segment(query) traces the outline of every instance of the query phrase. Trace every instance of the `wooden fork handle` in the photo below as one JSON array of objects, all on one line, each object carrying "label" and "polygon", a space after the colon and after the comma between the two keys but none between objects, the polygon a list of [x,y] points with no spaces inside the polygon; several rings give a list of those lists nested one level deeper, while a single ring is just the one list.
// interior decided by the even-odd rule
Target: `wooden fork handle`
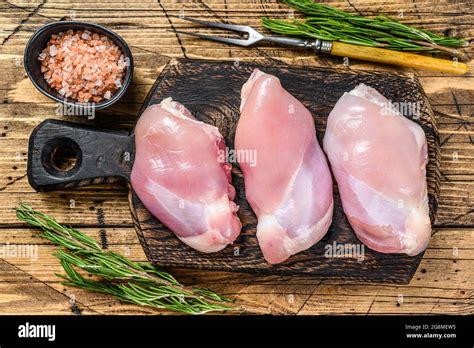
[{"label": "wooden fork handle", "polygon": [[331,53],[332,55],[351,58],[374,62],[413,68],[431,70],[455,74],[464,74],[468,72],[469,68],[465,63],[442,59],[404,52],[365,46],[354,45],[340,42],[333,42]]}]

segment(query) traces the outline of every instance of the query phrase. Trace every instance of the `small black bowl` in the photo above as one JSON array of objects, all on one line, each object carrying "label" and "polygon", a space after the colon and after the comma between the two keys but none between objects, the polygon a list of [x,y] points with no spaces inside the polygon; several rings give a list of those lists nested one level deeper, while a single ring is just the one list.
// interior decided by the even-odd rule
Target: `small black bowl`
[{"label": "small black bowl", "polygon": [[[79,109],[102,109],[111,105],[120,99],[125,93],[131,83],[133,75],[133,59],[132,54],[128,45],[119,35],[104,27],[94,23],[74,21],[58,21],[43,26],[37,30],[29,40],[26,46],[24,54],[24,65],[27,74],[36,88],[42,93],[52,99],[65,105],[74,107],[75,110]],[[93,33],[104,35],[114,42],[120,49],[124,56],[128,61],[122,86],[114,93],[110,99],[95,103],[90,103],[84,104],[72,99],[67,99],[51,87],[50,87],[41,71],[41,61],[38,60],[39,55],[46,46],[52,35],[67,31],[68,30],[87,30]]]}]

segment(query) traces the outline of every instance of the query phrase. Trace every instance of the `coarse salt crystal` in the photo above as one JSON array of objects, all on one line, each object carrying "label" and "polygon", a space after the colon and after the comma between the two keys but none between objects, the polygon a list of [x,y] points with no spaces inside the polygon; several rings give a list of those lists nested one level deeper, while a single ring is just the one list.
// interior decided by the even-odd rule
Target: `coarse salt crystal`
[{"label": "coarse salt crystal", "polygon": [[56,56],[58,52],[56,47],[55,45],[51,45],[49,49],[49,51],[50,55],[54,57],[55,56]]}]

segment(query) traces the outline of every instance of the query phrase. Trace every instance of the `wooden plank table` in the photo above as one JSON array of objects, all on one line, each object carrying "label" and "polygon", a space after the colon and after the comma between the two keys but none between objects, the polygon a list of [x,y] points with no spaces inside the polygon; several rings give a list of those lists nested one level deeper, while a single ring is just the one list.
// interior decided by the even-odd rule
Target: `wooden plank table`
[{"label": "wooden plank table", "polygon": [[[152,84],[170,58],[180,57],[242,61],[280,61],[288,64],[336,67],[342,69],[395,70],[391,68],[353,61],[346,67],[341,58],[316,57],[310,52],[286,49],[268,44],[258,48],[246,49],[179,36],[166,30],[171,28],[182,29],[190,25],[170,16],[182,14],[198,18],[212,18],[261,28],[259,18],[265,15],[284,18],[292,15],[288,7],[274,0],[150,0],[132,1],[13,0],[0,3],[0,241],[0,314],[161,314],[166,312],[120,303],[109,296],[91,293],[63,286],[54,274],[63,271],[52,254],[56,248],[38,236],[38,231],[19,223],[13,210],[22,200],[67,224],[71,224],[108,245],[109,249],[121,252],[135,260],[146,260],[133,228],[128,206],[126,188],[119,184],[50,193],[35,193],[29,185],[26,176],[27,141],[32,129],[45,118],[68,119],[77,122],[85,122],[79,117],[64,117],[57,115],[55,104],[37,91],[26,77],[22,64],[23,49],[30,35],[40,26],[53,20],[70,19],[96,22],[107,26],[124,37],[130,45],[135,58],[135,75],[132,87],[120,103],[98,114],[94,124],[110,127],[133,127],[140,106]],[[296,314],[474,314],[474,146],[474,75],[454,76],[424,71],[406,71],[418,75],[436,114],[442,143],[441,191],[434,235],[417,272],[409,285],[364,284],[345,281],[327,281],[306,277],[282,277],[177,269],[170,270],[183,282],[208,287],[237,299],[237,303],[251,313]],[[440,33],[457,33],[468,38],[474,36],[474,3],[470,1],[353,0],[325,2],[347,11],[371,15],[381,12],[400,18],[403,22]],[[14,250],[28,247],[37,252],[37,258],[15,256]],[[466,54],[473,55],[473,50],[469,47]]]}]

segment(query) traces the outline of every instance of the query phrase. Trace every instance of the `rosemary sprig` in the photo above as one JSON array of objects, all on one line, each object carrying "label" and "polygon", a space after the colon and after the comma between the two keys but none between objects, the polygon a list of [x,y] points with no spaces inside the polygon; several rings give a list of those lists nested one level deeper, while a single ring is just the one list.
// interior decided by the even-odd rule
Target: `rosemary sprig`
[{"label": "rosemary sprig", "polygon": [[[167,272],[156,269],[152,264],[133,261],[115,252],[102,249],[96,241],[79,231],[61,224],[52,218],[23,203],[16,211],[18,219],[43,230],[41,236],[59,246],[54,256],[58,258],[66,275],[56,274],[64,280],[64,284],[91,291],[109,294],[123,301],[156,308],[192,314],[200,314],[213,311],[233,310],[228,304],[230,300],[207,289],[186,287],[178,282],[172,275]],[[94,275],[96,279],[87,279],[76,270],[80,269]]]},{"label": "rosemary sprig", "polygon": [[294,19],[289,21],[278,19],[262,18],[263,26],[276,33],[288,35],[334,41],[339,41],[353,44],[405,51],[424,51],[435,52],[444,51],[456,56],[463,54],[455,49],[469,45],[465,40],[459,38],[440,36],[428,31],[411,27],[385,16],[379,15],[374,18],[370,18],[345,12],[330,6],[317,3],[310,0],[281,0],[308,16],[303,20]]}]

